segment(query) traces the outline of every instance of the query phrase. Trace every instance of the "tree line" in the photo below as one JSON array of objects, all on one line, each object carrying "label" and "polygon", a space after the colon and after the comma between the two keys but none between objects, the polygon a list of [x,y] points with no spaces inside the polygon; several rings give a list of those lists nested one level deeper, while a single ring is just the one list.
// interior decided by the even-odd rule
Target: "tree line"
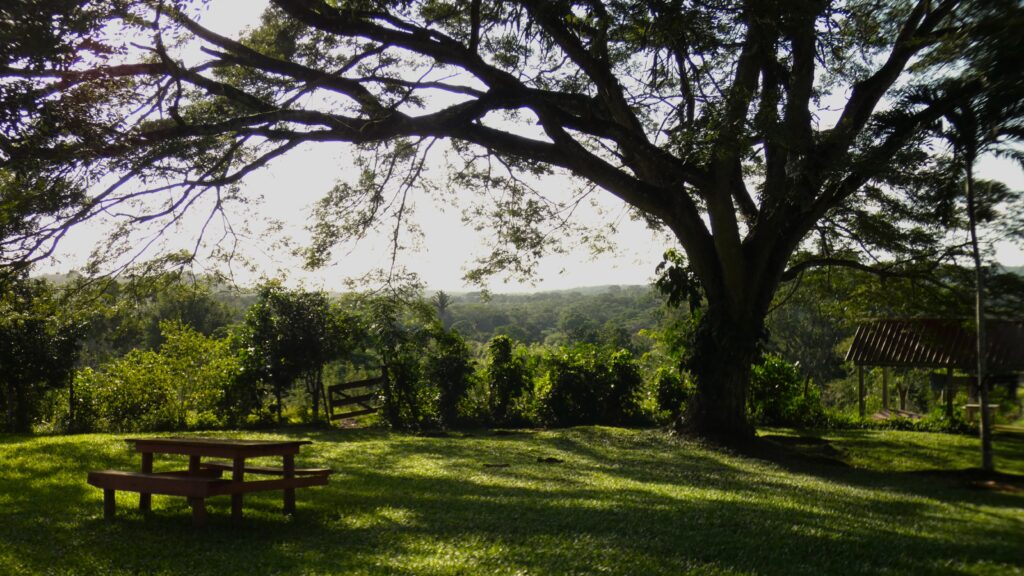
[{"label": "tree line", "polygon": [[[384,374],[380,418],[387,425],[408,429],[501,425],[646,424],[676,420],[695,393],[694,379],[685,366],[701,311],[700,302],[670,306],[656,287],[635,286],[529,295],[495,295],[485,302],[479,294],[365,293],[331,294],[290,289],[271,281],[247,292],[226,291],[212,282],[166,275],[104,283],[78,278],[57,285],[26,277],[4,284],[0,330],[0,402],[6,431],[48,429],[53,431],[190,429],[272,425],[290,421],[325,422],[327,385]],[[753,423],[823,425],[830,409],[834,420],[853,409],[851,372],[841,359],[857,322],[869,317],[965,316],[969,309],[969,270],[949,268],[934,276],[941,281],[920,283],[903,278],[882,278],[862,271],[808,272],[798,291],[781,297],[769,318],[766,343],[754,366],[748,410]],[[1008,314],[1024,303],[1024,281],[1019,275],[990,273],[991,302]],[[927,374],[899,376],[914,409],[929,413],[935,406]]]}]

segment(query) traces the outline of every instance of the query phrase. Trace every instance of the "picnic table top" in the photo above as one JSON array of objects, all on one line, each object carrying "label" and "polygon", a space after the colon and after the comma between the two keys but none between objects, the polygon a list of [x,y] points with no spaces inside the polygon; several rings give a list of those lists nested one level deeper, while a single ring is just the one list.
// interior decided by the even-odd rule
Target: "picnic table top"
[{"label": "picnic table top", "polygon": [[137,452],[153,452],[233,457],[296,454],[300,446],[313,443],[308,440],[255,440],[196,437],[155,437],[153,438],[127,438],[126,442],[134,443]]}]

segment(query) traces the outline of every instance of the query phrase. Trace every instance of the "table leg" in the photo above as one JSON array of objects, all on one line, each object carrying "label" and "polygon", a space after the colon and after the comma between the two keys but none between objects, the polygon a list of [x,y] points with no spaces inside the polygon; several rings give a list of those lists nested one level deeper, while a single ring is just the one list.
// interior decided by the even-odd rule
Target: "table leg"
[{"label": "table leg", "polygon": [[111,489],[104,489],[104,517],[107,521],[113,519],[115,515],[115,490]]},{"label": "table leg", "polygon": [[[153,452],[142,452],[142,472],[148,474],[153,472]],[[147,493],[140,493],[139,502],[139,508],[142,513],[149,513],[151,510],[151,494]]]},{"label": "table leg", "polygon": [[[232,501],[232,520],[237,521],[242,520],[243,515],[242,511],[243,501],[243,493],[236,493],[231,495]],[[243,482],[244,478],[244,458],[238,458],[233,459],[232,478],[232,482]]]},{"label": "table leg", "polygon": [[198,527],[205,526],[207,514],[206,516],[205,498],[189,498],[189,503],[192,509],[193,526]]},{"label": "table leg", "polygon": [[[283,490],[284,498],[284,514],[289,515],[294,514],[296,506],[295,497],[295,489],[291,487],[287,487]],[[283,455],[283,470],[285,479],[291,479],[295,477],[295,468],[294,455]]]},{"label": "table leg", "polygon": [[190,475],[195,475],[199,472],[200,468],[200,456],[196,455],[191,455],[189,458],[189,468],[188,468]]}]

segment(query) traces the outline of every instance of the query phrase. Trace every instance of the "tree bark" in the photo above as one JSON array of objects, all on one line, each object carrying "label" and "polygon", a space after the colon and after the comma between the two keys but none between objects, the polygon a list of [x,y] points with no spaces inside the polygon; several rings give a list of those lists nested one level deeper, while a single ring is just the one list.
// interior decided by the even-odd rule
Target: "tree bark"
[{"label": "tree bark", "polygon": [[756,322],[735,321],[720,308],[709,307],[701,318],[694,336],[686,365],[696,382],[697,391],[677,427],[682,432],[695,435],[726,445],[747,445],[754,439],[754,430],[747,418],[746,398],[750,380],[751,366],[756,356],[760,330],[751,328]]}]

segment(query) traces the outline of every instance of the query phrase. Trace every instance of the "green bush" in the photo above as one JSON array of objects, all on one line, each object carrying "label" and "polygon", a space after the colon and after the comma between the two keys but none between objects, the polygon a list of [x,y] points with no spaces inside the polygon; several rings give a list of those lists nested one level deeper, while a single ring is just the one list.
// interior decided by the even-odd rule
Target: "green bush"
[{"label": "green bush", "polygon": [[637,423],[642,417],[639,402],[639,395],[643,386],[643,379],[638,362],[630,351],[623,349],[611,354],[607,359],[607,386],[604,399],[604,423],[618,424]]},{"label": "green bush", "polygon": [[172,430],[185,428],[185,415],[177,410],[177,405],[174,401],[173,378],[157,352],[134,350],[124,356],[105,364],[98,370],[85,369],[76,373],[74,385],[77,394],[82,400],[75,415],[76,425],[79,429],[114,432]]},{"label": "green bush", "polygon": [[673,371],[663,367],[658,369],[654,377],[655,393],[658,410],[668,415],[668,419],[674,421],[679,418],[686,404],[693,395],[693,389],[691,385]]},{"label": "green bush", "polygon": [[579,345],[572,348],[563,348],[558,352],[549,353],[546,359],[548,387],[544,402],[549,421],[554,424],[564,426],[594,424],[598,422],[603,413],[604,371],[597,357],[596,349],[592,346]]},{"label": "green bush", "polygon": [[437,391],[437,402],[436,411],[442,427],[456,426],[460,420],[459,407],[469,391],[474,370],[469,348],[459,333],[454,330],[448,331],[438,330],[434,336],[434,345],[429,348],[423,372],[428,384]]},{"label": "green bush", "polygon": [[72,318],[64,317],[67,310],[59,303],[53,288],[44,281],[31,280],[21,274],[0,274],[0,432],[30,432],[40,417],[46,418],[46,400],[58,389],[67,384],[78,358],[84,326]]},{"label": "green bush", "polygon": [[424,389],[419,355],[421,350],[412,345],[404,344],[396,348],[386,367],[387,376],[381,388],[382,405],[380,414],[384,423],[391,428],[403,430],[414,430],[428,423],[430,406],[429,393]]},{"label": "green bush", "polygon": [[238,369],[238,362],[225,341],[205,336],[176,322],[166,322],[161,325],[164,342],[159,351],[134,350],[93,370],[88,368],[77,371],[73,380],[74,401],[72,414],[66,394],[63,403],[57,403],[63,413],[55,415],[55,420],[67,422],[65,429],[72,431],[105,431],[118,432],[212,428],[224,425],[218,413],[225,393]]},{"label": "green bush", "polygon": [[797,367],[774,354],[766,354],[761,363],[752,367],[748,401],[748,411],[752,422],[758,425],[781,426],[813,426],[821,423],[823,419],[820,392],[815,385],[804,386]]},{"label": "green bush", "polygon": [[848,430],[855,429],[912,431],[927,432],[939,432],[966,435],[977,435],[977,424],[968,422],[960,415],[956,413],[952,419],[947,418],[942,410],[938,409],[919,419],[913,419],[902,417],[898,417],[881,420],[862,418],[857,415],[846,412],[829,410],[825,412],[821,424],[823,428],[838,430]]},{"label": "green bush", "polygon": [[638,421],[642,416],[639,407],[638,397],[642,383],[639,367],[630,352],[623,350],[612,354],[593,345],[579,344],[548,354],[545,360],[547,368],[545,393],[542,398],[543,408],[549,422],[556,425],[565,426],[592,424],[620,424]]},{"label": "green bush", "polygon": [[530,400],[527,396],[532,395],[532,377],[523,359],[516,353],[513,339],[504,335],[498,335],[491,339],[487,346],[488,363],[485,373],[485,379],[488,386],[490,415],[493,423],[500,425],[522,425],[530,411]]}]

